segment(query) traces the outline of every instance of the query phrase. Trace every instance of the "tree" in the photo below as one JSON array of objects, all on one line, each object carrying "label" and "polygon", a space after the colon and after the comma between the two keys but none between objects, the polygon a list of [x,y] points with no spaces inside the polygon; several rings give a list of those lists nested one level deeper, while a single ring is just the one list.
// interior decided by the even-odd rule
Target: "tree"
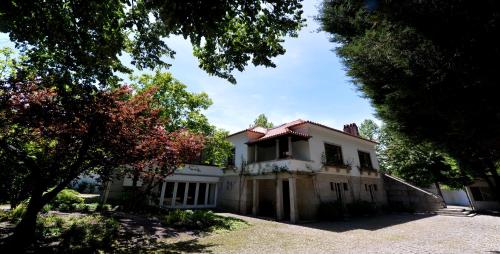
[{"label": "tree", "polygon": [[440,183],[445,184],[451,187],[459,188],[471,181],[470,176],[461,171],[455,161],[446,154],[435,149],[431,143],[415,143],[401,135],[383,126],[380,131],[382,133],[379,139],[380,144],[377,150],[379,156],[381,169],[386,172],[400,177],[416,185],[424,188],[434,184]]},{"label": "tree", "polygon": [[160,117],[164,118],[166,123],[165,128],[170,131],[185,129],[193,133],[198,133],[206,136],[202,157],[200,163],[215,165],[221,167],[226,166],[227,160],[231,155],[232,144],[225,139],[229,133],[210,124],[207,118],[202,111],[208,109],[212,102],[206,93],[192,93],[186,90],[187,86],[174,78],[170,73],[157,71],[154,75],[145,74],[135,79],[137,83],[133,85],[138,88],[139,93],[154,89],[153,100],[153,106],[159,110]]},{"label": "tree", "polygon": [[214,129],[212,133],[206,138],[204,147],[203,154],[204,163],[214,165],[221,167],[224,167],[228,165],[228,159],[231,158],[233,145],[226,139],[229,134],[229,132],[225,130],[221,129]]},{"label": "tree", "polygon": [[145,74],[139,77],[134,78],[136,82],[134,85],[138,89],[139,93],[153,89],[156,91],[153,95],[153,106],[159,109],[160,117],[165,118],[167,125],[165,127],[167,130],[172,131],[184,128],[196,133],[202,133],[206,135],[210,134],[213,128],[209,123],[207,118],[203,115],[202,111],[207,109],[213,103],[206,93],[191,93],[186,90],[187,86],[174,78],[171,73],[158,71],[153,75]]},{"label": "tree", "polygon": [[424,188],[437,183],[442,183],[452,187],[461,187],[471,180],[468,175],[464,175],[454,160],[444,153],[438,150],[431,143],[416,143],[384,125],[380,127],[372,120],[366,119],[360,124],[360,133],[363,137],[367,138],[371,137],[371,140],[375,140],[379,142],[376,149],[381,171],[398,176],[407,181],[416,185]]},{"label": "tree", "polygon": [[497,96],[499,78],[497,74],[498,64],[494,64],[500,55],[500,40],[497,35],[500,31],[500,2],[490,1],[479,4],[475,1],[400,1],[324,0],[319,19],[322,24],[322,29],[332,34],[332,41],[339,44],[335,52],[342,58],[354,83],[370,100],[375,107],[378,115],[390,127],[416,143],[428,143],[449,155],[457,161],[464,174],[471,172],[474,177],[484,177],[500,202],[500,178],[498,172],[500,157],[500,108]]},{"label": "tree", "polygon": [[7,33],[19,49],[29,57],[27,63],[43,77],[52,75],[63,76],[71,79],[69,83],[83,82],[89,84],[97,82],[103,85],[110,84],[117,84],[116,72],[131,72],[118,57],[125,52],[132,57],[131,64],[140,69],[148,68],[169,67],[164,57],[173,57],[175,53],[163,39],[172,35],[178,35],[190,40],[193,46],[194,54],[200,61],[200,67],[210,74],[225,78],[234,83],[233,70],[242,71],[250,60],[255,65],[274,67],[271,58],[285,53],[282,43],[285,36],[295,37],[303,22],[300,0],[289,0],[271,1],[265,0],[245,1],[241,0],[221,1],[206,1],[186,0],[176,1],[154,0],[117,0],[107,1],[89,0],[85,1],[41,0],[27,1],[16,0],[0,2],[0,32]]},{"label": "tree", "polygon": [[[29,83],[11,82],[3,82],[0,87],[0,154],[11,158],[22,166],[25,177],[22,187],[29,192],[29,200],[26,211],[17,225],[9,243],[13,246],[26,246],[33,242],[37,215],[44,205],[51,201],[58,193],[80,174],[93,171],[104,173],[124,165],[131,165],[134,170],[144,173],[145,178],[158,179],[169,175],[181,164],[199,156],[203,142],[203,137],[185,131],[169,132],[164,128],[164,120],[160,117],[157,109],[151,107],[151,95],[154,90],[133,96],[129,87],[121,87],[114,89],[98,90],[95,86],[68,86],[64,91],[41,80]],[[77,87],[87,91],[75,91]]]},{"label": "tree", "polygon": [[260,114],[254,121],[254,126],[257,126],[267,128],[272,128],[274,126],[272,122],[269,121],[265,115],[266,114]]},{"label": "tree", "polygon": [[369,119],[365,119],[360,125],[359,132],[362,137],[371,140],[376,140],[376,139],[379,134],[379,128],[378,126],[373,120]]}]

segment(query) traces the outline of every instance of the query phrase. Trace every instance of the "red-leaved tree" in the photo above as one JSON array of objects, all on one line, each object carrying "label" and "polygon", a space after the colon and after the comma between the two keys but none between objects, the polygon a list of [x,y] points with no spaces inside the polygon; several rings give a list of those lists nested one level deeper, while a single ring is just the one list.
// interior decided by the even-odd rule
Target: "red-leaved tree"
[{"label": "red-leaved tree", "polygon": [[[37,215],[45,204],[49,202],[72,181],[81,174],[95,171],[105,174],[119,168],[126,168],[130,171],[122,173],[139,174],[152,183],[170,174],[185,161],[189,161],[199,157],[203,144],[203,137],[185,131],[169,132],[164,129],[165,123],[158,115],[158,109],[152,107],[151,101],[153,90],[135,95],[129,87],[123,86],[116,89],[99,89],[92,85],[54,86],[41,81],[20,83],[8,82],[2,83],[0,89],[0,152],[18,163],[19,167],[24,169],[25,176],[22,188],[30,197],[26,211],[14,231],[14,235],[9,239],[9,243],[21,243],[25,246],[33,242]],[[13,167],[5,170],[17,170]]]}]

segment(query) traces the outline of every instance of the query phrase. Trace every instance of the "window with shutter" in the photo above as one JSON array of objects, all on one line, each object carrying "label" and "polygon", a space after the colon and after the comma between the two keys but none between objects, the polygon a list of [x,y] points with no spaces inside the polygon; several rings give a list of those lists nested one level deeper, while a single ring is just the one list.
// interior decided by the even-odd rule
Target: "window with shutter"
[{"label": "window with shutter", "polygon": [[341,165],[345,164],[343,162],[342,151],[341,147],[336,145],[324,143],[325,149],[326,165]]}]

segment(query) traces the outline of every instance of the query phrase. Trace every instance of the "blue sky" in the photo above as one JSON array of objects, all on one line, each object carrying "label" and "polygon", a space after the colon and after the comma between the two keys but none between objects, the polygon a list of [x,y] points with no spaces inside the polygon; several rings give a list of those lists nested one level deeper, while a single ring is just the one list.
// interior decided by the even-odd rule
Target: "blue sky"
[{"label": "blue sky", "polygon": [[[310,120],[341,129],[344,124],[353,122],[358,123],[367,118],[375,119],[373,109],[367,99],[362,98],[361,93],[357,91],[346,75],[345,68],[332,50],[335,44],[329,42],[327,33],[317,32],[319,26],[313,18],[317,14],[318,6],[321,0],[305,0],[304,8],[307,25],[300,33],[298,38],[287,38],[285,42],[286,53],[282,56],[275,58],[276,68],[269,68],[248,66],[244,72],[236,73],[237,84],[233,85],[222,79],[208,75],[198,67],[198,61],[192,54],[192,47],[188,42],[178,37],[167,39],[168,45],[177,52],[175,58],[167,60],[173,65],[168,71],[172,72],[175,77],[187,85],[189,90],[193,92],[205,92],[213,99],[213,104],[205,113],[211,123],[221,128],[234,132],[248,127],[260,113],[265,113],[274,124],[279,124],[299,118]],[[0,34],[0,47],[11,45],[6,34]]]}]

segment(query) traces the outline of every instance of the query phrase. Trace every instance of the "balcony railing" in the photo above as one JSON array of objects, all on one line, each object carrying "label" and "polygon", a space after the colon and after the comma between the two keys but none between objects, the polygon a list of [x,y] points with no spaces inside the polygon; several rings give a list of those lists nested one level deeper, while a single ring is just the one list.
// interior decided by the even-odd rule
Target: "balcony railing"
[{"label": "balcony railing", "polygon": [[306,172],[311,173],[314,171],[312,167],[312,162],[310,161],[299,160],[297,159],[285,158],[287,159],[270,160],[268,161],[256,162],[248,164],[245,168],[246,173],[253,175],[264,174],[268,173],[289,172]]}]

